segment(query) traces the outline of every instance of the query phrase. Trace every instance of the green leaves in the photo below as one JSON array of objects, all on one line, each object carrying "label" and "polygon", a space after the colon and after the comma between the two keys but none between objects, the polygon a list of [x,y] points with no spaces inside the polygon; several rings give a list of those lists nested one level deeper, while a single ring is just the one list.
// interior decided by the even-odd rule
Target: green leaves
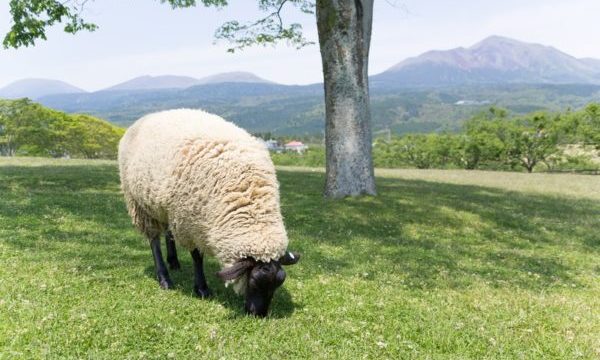
[{"label": "green leaves", "polygon": [[[459,134],[411,134],[385,142],[380,140],[375,142],[373,154],[376,167],[450,168],[457,166],[466,169],[512,170],[525,168],[529,173],[542,162],[548,170],[560,168],[565,170],[585,167],[585,170],[592,170],[597,167],[591,160],[584,163],[582,159],[596,157],[590,147],[600,147],[600,104],[590,104],[583,110],[558,114],[539,112],[517,117],[510,117],[506,110],[493,107],[473,117],[465,122],[463,132]],[[572,153],[579,154],[578,164],[573,162],[574,157]]]},{"label": "green leaves", "polygon": [[[46,29],[58,23],[63,23],[65,32],[74,34],[80,31],[95,31],[98,26],[83,19],[81,15],[89,0],[10,0],[9,6],[13,24],[2,42],[5,48],[15,48],[33,46],[38,39],[46,40]],[[228,21],[215,31],[215,39],[228,41],[232,46],[227,50],[231,52],[255,45],[265,45],[285,42],[290,45],[299,48],[315,43],[304,37],[301,25],[297,23],[285,24],[281,14],[285,5],[289,4],[303,13],[314,14],[314,1],[306,0],[258,0],[258,7],[266,16],[253,22],[241,23],[236,20]],[[186,8],[199,6],[223,8],[228,5],[228,0],[160,0],[161,3],[169,4],[173,8]]]},{"label": "green leaves", "polygon": [[99,158],[114,159],[117,155],[117,149],[119,140],[124,133],[124,129],[114,126],[107,122],[88,115],[68,115],[64,113],[46,108],[27,99],[18,100],[0,100],[0,155],[20,155],[54,157]]},{"label": "green leaves", "polygon": [[97,25],[84,21],[80,16],[87,0],[62,2],[55,0],[11,0],[9,4],[13,23],[10,30],[6,35],[3,41],[4,48],[18,48],[24,46],[28,47],[34,45],[37,39],[41,39],[46,40],[46,28],[52,26],[56,23],[65,23],[64,31],[73,34],[82,30],[93,31],[97,29]]},{"label": "green leaves", "polygon": [[304,13],[311,14],[314,12],[314,4],[312,1],[300,0],[260,0],[258,5],[260,10],[268,14],[255,22],[241,23],[235,20],[229,21],[222,25],[215,33],[215,38],[229,42],[232,46],[227,51],[232,53],[250,46],[259,45],[264,46],[284,42],[299,49],[305,46],[314,44],[314,42],[305,38],[302,32],[302,27],[299,23],[285,24],[282,18],[281,13],[286,3],[290,3]]},{"label": "green leaves", "polygon": [[199,3],[203,5],[209,7],[207,6],[224,7],[228,5],[227,0],[203,0],[199,1],[193,0],[159,0],[163,3],[169,3],[173,8],[185,8],[197,6]]}]

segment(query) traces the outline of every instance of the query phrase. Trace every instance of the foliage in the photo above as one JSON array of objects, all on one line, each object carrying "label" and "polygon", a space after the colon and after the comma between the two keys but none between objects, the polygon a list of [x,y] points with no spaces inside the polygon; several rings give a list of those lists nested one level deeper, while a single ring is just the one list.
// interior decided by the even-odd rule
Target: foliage
[{"label": "foliage", "polygon": [[13,23],[10,30],[5,36],[3,42],[3,46],[7,48],[11,47],[15,48],[26,46],[35,45],[35,41],[38,39],[46,40],[46,28],[53,26],[56,23],[65,23],[64,31],[73,34],[82,30],[93,31],[97,29],[97,25],[87,22],[81,17],[81,13],[88,0],[63,1],[53,0],[10,0],[9,5]]},{"label": "foliage", "polygon": [[[33,45],[37,39],[46,40],[46,29],[58,23],[65,23],[64,31],[73,34],[83,30],[94,31],[99,27],[95,24],[87,22],[82,18],[82,13],[89,0],[10,0],[9,6],[13,23],[3,42],[5,48],[11,47],[16,48]],[[284,41],[297,47],[302,47],[313,43],[305,38],[302,33],[302,27],[299,23],[285,24],[281,16],[281,12],[285,4],[290,4],[304,13],[313,14],[314,2],[309,0],[258,0],[258,7],[266,16],[253,22],[243,24],[235,20],[230,21],[222,25],[215,33],[215,38],[225,40],[233,45],[228,51],[233,52],[237,49],[242,49],[249,46],[273,44]],[[159,0],[163,3],[167,3],[174,8],[186,8],[201,5],[208,7],[224,7],[228,5],[228,0]]]},{"label": "foliage", "polygon": [[[545,112],[536,112],[528,115],[510,116],[507,110],[494,107],[479,113],[464,122],[463,131],[457,134],[452,133],[410,134],[399,137],[393,136],[388,139],[379,138],[374,142],[373,153],[374,162],[377,167],[392,168],[403,168],[410,167],[422,169],[433,168],[449,168],[511,170],[522,168],[531,173],[539,164],[544,164],[546,170],[594,170],[599,166],[597,160],[593,160],[589,155],[589,147],[598,145],[597,139],[600,132],[598,111],[600,107],[596,104],[590,104],[582,110],[552,114]],[[303,157],[299,155],[294,157],[273,157],[276,163],[284,165],[321,166],[323,161],[318,157]],[[588,144],[587,149],[583,146],[581,154],[565,154],[567,145]]]},{"label": "foliage", "polygon": [[311,167],[325,167],[325,148],[322,146],[309,146],[308,150],[301,154],[295,152],[291,152],[271,153],[271,157],[274,163],[278,165],[300,166]]},{"label": "foliage", "polygon": [[70,115],[46,108],[27,99],[18,100],[0,100],[0,154],[11,156],[17,155],[63,157],[103,158],[110,159],[116,158],[118,142],[125,130],[88,115]]},{"label": "foliage", "polygon": [[231,52],[255,45],[265,45],[278,43],[283,41],[298,48],[313,44],[315,43],[307,39],[303,36],[301,23],[293,23],[286,26],[283,21],[281,14],[283,7],[286,3],[290,3],[304,13],[311,14],[314,12],[314,2],[306,0],[259,0],[259,9],[269,15],[256,21],[243,24],[236,20],[229,21],[221,26],[215,33],[215,38],[227,41],[234,46],[227,50]]},{"label": "foliage", "polygon": [[553,129],[548,114],[540,113],[525,118],[519,119],[508,125],[508,135],[506,138],[506,149],[507,161],[512,165],[520,165],[526,168],[528,172],[532,172],[534,167],[539,163],[544,161],[551,156],[558,152],[557,142],[558,140],[558,134]]},{"label": "foliage", "polygon": [[557,126],[562,134],[564,139],[563,142],[582,142],[593,145],[600,149],[600,104],[596,103],[588,104],[583,111],[573,112],[567,113],[564,118]]},{"label": "foliage", "polygon": [[583,155],[574,155],[566,156],[560,161],[556,162],[550,170],[553,171],[569,171],[580,172],[584,173],[587,172],[591,172],[598,173],[600,170],[600,163],[593,161],[590,155],[581,154]]},{"label": "foliage", "polygon": [[600,183],[592,176],[447,171],[389,170],[387,177],[377,177],[379,197],[353,198],[332,202],[321,196],[325,176],[320,172],[280,170],[281,203],[291,248],[304,254],[299,264],[289,268],[286,282],[275,295],[270,319],[256,319],[243,315],[243,301],[213,276],[219,266],[211,256],[205,257],[207,279],[216,297],[209,301],[193,298],[193,270],[190,256],[180,248],[181,271],[171,272],[177,288],[171,292],[157,288],[150,248],[132,226],[122,200],[116,164],[110,161],[4,158],[0,160],[0,352],[5,358],[206,359],[297,359],[318,358],[345,359],[514,359],[593,359],[598,357],[600,286],[598,279],[600,210]]}]

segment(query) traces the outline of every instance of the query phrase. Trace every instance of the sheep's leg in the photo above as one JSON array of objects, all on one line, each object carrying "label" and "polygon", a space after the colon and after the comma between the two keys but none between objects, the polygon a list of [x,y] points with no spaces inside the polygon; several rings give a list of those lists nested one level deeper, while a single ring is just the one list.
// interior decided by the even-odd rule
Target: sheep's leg
[{"label": "sheep's leg", "polygon": [[181,267],[178,258],[177,253],[176,246],[173,235],[171,231],[167,230],[165,236],[166,241],[167,257],[167,261],[171,270],[179,270]]},{"label": "sheep's leg", "polygon": [[152,250],[154,261],[157,279],[161,288],[166,289],[173,289],[173,284],[169,276],[169,274],[165,264],[163,260],[162,254],[160,246],[160,236],[157,236],[151,239],[150,244]]},{"label": "sheep's leg", "polygon": [[196,295],[202,298],[211,297],[212,293],[207,284],[206,281],[203,268],[203,255],[197,250],[199,249],[195,249],[190,252],[193,260],[194,266],[194,272],[195,276],[194,283],[194,291]]}]

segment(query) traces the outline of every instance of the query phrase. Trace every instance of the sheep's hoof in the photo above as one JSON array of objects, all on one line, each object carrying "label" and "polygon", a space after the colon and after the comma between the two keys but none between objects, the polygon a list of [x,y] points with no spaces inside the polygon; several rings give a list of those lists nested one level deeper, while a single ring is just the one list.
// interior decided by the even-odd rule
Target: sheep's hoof
[{"label": "sheep's hoof", "polygon": [[161,279],[160,278],[159,283],[160,288],[167,290],[168,289],[173,289],[174,287],[174,286],[173,282],[169,279]]},{"label": "sheep's hoof", "polygon": [[197,297],[204,299],[212,297],[212,291],[208,288],[201,289],[195,286],[194,288],[194,292]]}]

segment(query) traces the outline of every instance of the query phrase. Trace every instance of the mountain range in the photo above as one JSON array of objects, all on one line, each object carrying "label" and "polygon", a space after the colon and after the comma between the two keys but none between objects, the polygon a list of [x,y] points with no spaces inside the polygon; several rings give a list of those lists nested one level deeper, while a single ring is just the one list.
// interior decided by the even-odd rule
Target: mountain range
[{"label": "mountain range", "polygon": [[32,78],[30,79],[24,79],[16,81],[0,89],[0,98],[20,98],[27,97],[35,99],[45,96],[59,94],[84,93],[86,91],[65,82],[57,80],[43,79],[36,79]]},{"label": "mountain range", "polygon": [[198,79],[192,77],[168,75],[158,76],[141,76],[107,88],[102,91],[125,90],[145,90],[168,89],[182,89],[191,87],[196,85],[222,83],[230,82],[237,83],[273,83],[248,72],[230,72],[226,73],[222,73]]},{"label": "mountain range", "polygon": [[[274,84],[273,82],[259,77],[249,72],[230,72],[226,73],[221,73],[198,79],[192,77],[171,75],[155,76],[148,75],[137,77],[115,85],[103,89],[97,92],[116,91],[145,91],[171,89],[183,89],[198,85],[224,83],[267,83]],[[32,79],[34,78],[15,81],[0,89],[0,98],[8,98],[10,99],[28,97],[36,100],[45,96],[61,94],[78,94],[87,93],[87,91],[62,81],[50,79]]]},{"label": "mountain range", "polygon": [[[460,121],[493,104],[507,108],[517,114],[538,110],[560,110],[580,107],[591,101],[600,102],[600,60],[588,58],[579,59],[547,46],[526,43],[504,37],[492,36],[470,47],[439,51],[430,51],[416,57],[407,59],[378,74],[371,76],[371,105],[374,131],[392,129],[395,133],[452,130],[460,127]],[[87,113],[101,117],[125,127],[148,112],[181,107],[202,108],[220,115],[253,132],[271,132],[279,134],[320,134],[324,125],[323,84],[301,85],[284,85],[271,82],[247,72],[234,72],[215,75],[200,79],[182,76],[143,76],[94,92],[87,92],[64,83],[48,80],[21,81],[0,89],[0,97],[30,97],[47,106],[68,112]]]},{"label": "mountain range", "polygon": [[[469,84],[498,84],[517,83],[540,84],[600,84],[600,59],[584,58],[579,59],[549,46],[524,42],[500,36],[491,36],[468,48],[461,47],[448,50],[432,50],[415,57],[406,59],[379,74],[371,76],[371,87],[433,87]],[[259,77],[249,72],[227,72],[198,79],[192,77],[171,75],[155,76],[141,76],[106,88],[99,91],[127,91],[144,90],[183,89],[199,85],[223,83],[274,83]],[[48,95],[82,93],[86,91],[58,80],[36,79],[23,79],[10,84],[0,89],[0,97],[8,98],[29,97],[35,99]]]}]

